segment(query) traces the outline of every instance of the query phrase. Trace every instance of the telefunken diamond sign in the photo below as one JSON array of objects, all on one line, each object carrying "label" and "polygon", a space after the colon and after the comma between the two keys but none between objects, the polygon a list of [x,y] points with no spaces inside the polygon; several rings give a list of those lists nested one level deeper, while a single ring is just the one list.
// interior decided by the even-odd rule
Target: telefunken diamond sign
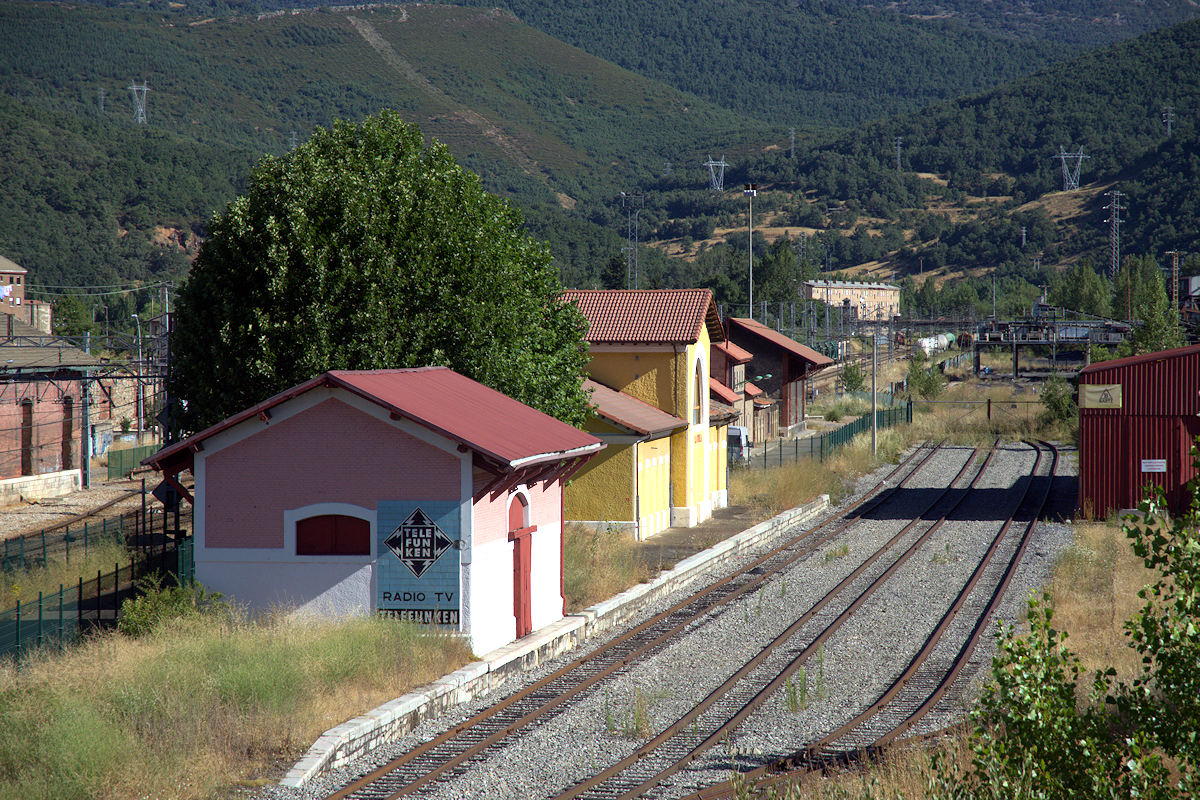
[{"label": "telefunken diamond sign", "polygon": [[412,621],[454,626],[460,623],[459,560],[455,546],[459,529],[459,508],[457,503],[442,501],[405,502],[389,501],[378,505],[378,529],[382,538],[378,563],[378,609],[380,614]]}]

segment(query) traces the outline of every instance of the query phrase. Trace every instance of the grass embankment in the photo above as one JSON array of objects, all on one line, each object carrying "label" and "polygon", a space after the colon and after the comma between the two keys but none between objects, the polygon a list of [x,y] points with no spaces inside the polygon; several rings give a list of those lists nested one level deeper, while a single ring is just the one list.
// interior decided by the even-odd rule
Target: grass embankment
[{"label": "grass embankment", "polygon": [[597,526],[577,523],[565,525],[564,548],[564,591],[568,612],[579,610],[606,599],[652,577],[650,568],[640,559],[638,551],[639,546],[629,532],[610,528],[601,529]]},{"label": "grass embankment", "polygon": [[17,666],[9,662],[0,668],[0,797],[55,800],[78,798],[208,798],[233,783],[271,772],[279,760],[291,760],[329,727],[467,663],[472,658],[465,641],[405,623],[368,617],[331,622],[280,616],[250,621],[228,613],[172,620],[147,637],[133,639],[115,632],[91,637],[79,647],[32,656]]}]

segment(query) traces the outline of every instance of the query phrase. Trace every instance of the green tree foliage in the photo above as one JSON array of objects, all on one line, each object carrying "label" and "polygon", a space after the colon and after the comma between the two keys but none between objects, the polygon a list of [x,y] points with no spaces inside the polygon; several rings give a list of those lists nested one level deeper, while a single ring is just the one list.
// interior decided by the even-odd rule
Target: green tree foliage
[{"label": "green tree foliage", "polygon": [[1040,393],[1040,399],[1043,407],[1042,418],[1045,423],[1071,420],[1077,416],[1078,412],[1074,389],[1071,384],[1060,377],[1054,375],[1044,384]]},{"label": "green tree foliage", "polygon": [[1067,271],[1059,274],[1050,289],[1049,298],[1052,305],[1089,315],[1107,318],[1112,312],[1110,299],[1111,289],[1106,279],[1094,270],[1090,259],[1082,259]]},{"label": "green tree foliage", "polygon": [[1117,350],[1118,356],[1146,353],[1182,346],[1183,338],[1178,311],[1171,306],[1165,290],[1162,273],[1152,257],[1131,256],[1126,259],[1114,282],[1114,306],[1128,314],[1126,318],[1138,321],[1133,333]]},{"label": "green tree foliage", "polygon": [[181,420],[184,430],[198,429],[325,370],[445,365],[567,422],[581,423],[589,406],[580,384],[587,359],[582,318],[576,309],[557,300],[560,285],[546,249],[523,233],[520,216],[506,203],[483,191],[478,178],[460,167],[441,143],[423,140],[420,131],[389,110],[357,124],[339,123],[281,158],[265,157],[255,169],[246,192],[210,221],[210,234],[179,297],[170,391],[186,405]]},{"label": "green tree foliage", "polygon": [[848,392],[855,392],[859,391],[863,388],[865,380],[863,369],[856,363],[849,363],[843,368],[842,375],[842,384],[844,389]]},{"label": "green tree foliage", "polygon": [[922,398],[928,400],[935,399],[943,390],[947,383],[945,376],[935,365],[930,365],[926,356],[922,350],[915,349],[911,358],[906,379],[910,393],[918,395]]},{"label": "green tree foliage", "polygon": [[1138,593],[1146,602],[1141,612],[1125,624],[1130,646],[1142,656],[1142,671],[1129,683],[1115,681],[1113,668],[1096,671],[1086,689],[1076,657],[1065,644],[1066,634],[1055,630],[1049,597],[1029,601],[1029,637],[1017,638],[1011,628],[1004,629],[990,682],[975,713],[974,758],[971,770],[940,763],[930,796],[944,800],[975,798],[1156,798],[1195,798],[1200,786],[1200,624],[1200,482],[1191,483],[1189,507],[1175,517],[1166,515],[1161,488],[1155,486],[1139,507],[1141,518],[1129,517],[1124,529],[1134,551],[1158,578]]}]

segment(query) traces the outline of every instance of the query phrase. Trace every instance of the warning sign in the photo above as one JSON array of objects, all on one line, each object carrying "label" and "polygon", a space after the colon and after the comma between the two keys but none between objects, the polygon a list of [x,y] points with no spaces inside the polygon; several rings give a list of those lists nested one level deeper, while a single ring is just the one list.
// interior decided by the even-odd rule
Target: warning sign
[{"label": "warning sign", "polygon": [[385,540],[385,544],[413,574],[417,578],[421,578],[431,565],[454,544],[441,528],[418,507]]},{"label": "warning sign", "polygon": [[1087,409],[1099,409],[1103,408],[1118,409],[1123,408],[1122,384],[1107,385],[1097,384],[1081,384],[1079,388],[1079,407]]}]

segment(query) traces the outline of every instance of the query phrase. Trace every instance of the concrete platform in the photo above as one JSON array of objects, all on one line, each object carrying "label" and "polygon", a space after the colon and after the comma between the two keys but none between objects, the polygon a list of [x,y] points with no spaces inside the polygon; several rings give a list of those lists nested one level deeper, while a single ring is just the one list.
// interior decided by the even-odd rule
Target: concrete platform
[{"label": "concrete platform", "polygon": [[509,679],[575,647],[578,643],[621,625],[658,598],[695,583],[707,569],[723,565],[751,549],[781,537],[796,526],[807,524],[829,507],[827,494],[816,500],[741,531],[697,552],[693,551],[706,536],[721,536],[721,532],[739,519],[737,508],[719,517],[706,529],[689,529],[673,539],[671,532],[660,533],[662,562],[678,554],[679,560],[651,581],[640,584],[496,650],[426,686],[395,699],[323,733],[281,781],[281,786],[300,787],[316,776],[356,759],[381,744],[400,738],[424,720],[503,685]]}]

